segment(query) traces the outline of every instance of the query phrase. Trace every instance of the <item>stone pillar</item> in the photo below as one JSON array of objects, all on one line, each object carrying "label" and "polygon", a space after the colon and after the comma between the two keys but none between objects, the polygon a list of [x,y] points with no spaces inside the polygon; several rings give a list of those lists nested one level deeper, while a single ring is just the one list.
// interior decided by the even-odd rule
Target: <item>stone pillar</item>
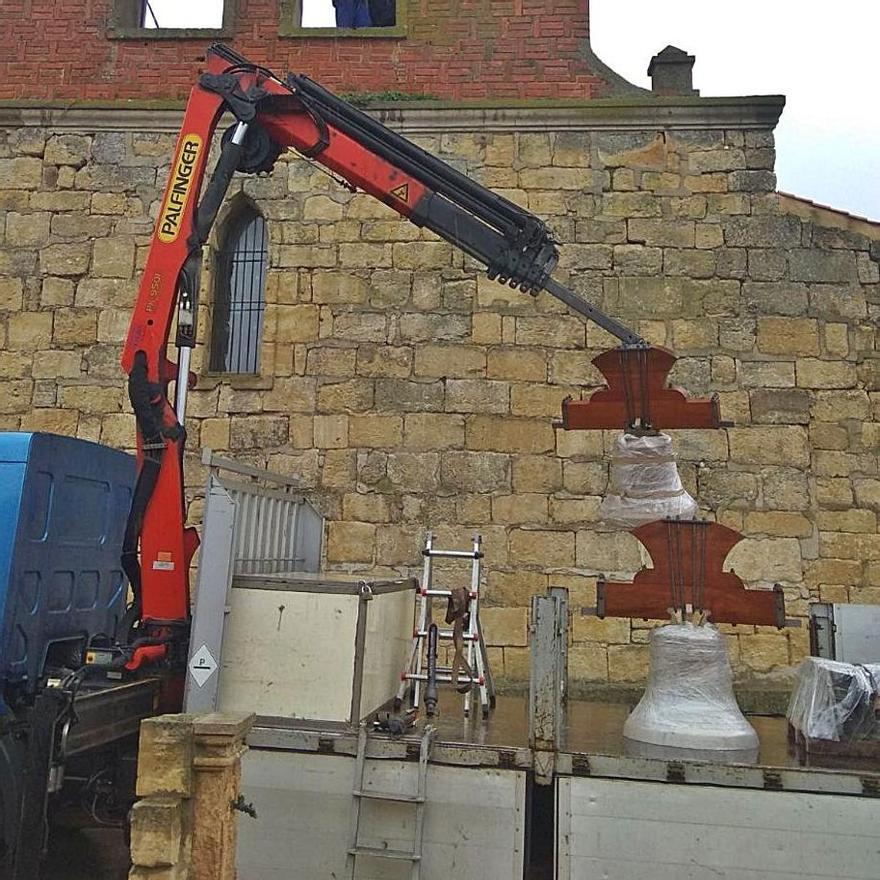
[{"label": "stone pillar", "polygon": [[235,880],[235,837],[237,814],[233,806],[239,795],[241,772],[241,759],[247,748],[245,740],[254,720],[254,714],[236,713],[212,713],[195,719],[193,726],[194,742],[193,771],[193,796],[196,821],[193,826],[192,845],[192,880]]},{"label": "stone pillar", "polygon": [[232,805],[238,797],[240,778],[240,760],[246,749],[244,741],[254,719],[254,715],[214,713],[206,716],[167,715],[146,719],[141,723],[138,763],[137,794],[140,800],[133,806],[131,824],[131,880],[233,880],[235,873],[235,812]]},{"label": "stone pillar", "polygon": [[652,79],[652,91],[658,95],[699,95],[698,90],[693,89],[692,70],[695,60],[695,56],[689,55],[679,48],[670,45],[652,58],[649,65],[648,74]]},{"label": "stone pillar", "polygon": [[130,880],[188,880],[191,845],[192,817],[192,784],[193,718],[187,715],[164,715],[146,719],[141,723],[138,761],[137,794],[141,799],[134,805],[131,817],[131,860]]}]

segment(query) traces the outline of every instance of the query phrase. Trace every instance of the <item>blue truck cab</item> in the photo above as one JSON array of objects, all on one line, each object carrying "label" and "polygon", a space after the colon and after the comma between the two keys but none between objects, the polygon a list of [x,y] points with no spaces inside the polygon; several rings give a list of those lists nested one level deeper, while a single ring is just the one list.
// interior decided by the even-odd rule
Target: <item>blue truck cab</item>
[{"label": "blue truck cab", "polygon": [[[125,611],[127,583],[120,566],[121,547],[137,469],[133,456],[88,441],[42,433],[0,433],[0,677],[1,695],[28,699],[40,688],[48,662],[60,657],[69,662],[95,636],[115,637],[117,624]],[[0,701],[0,714],[6,709]]]}]

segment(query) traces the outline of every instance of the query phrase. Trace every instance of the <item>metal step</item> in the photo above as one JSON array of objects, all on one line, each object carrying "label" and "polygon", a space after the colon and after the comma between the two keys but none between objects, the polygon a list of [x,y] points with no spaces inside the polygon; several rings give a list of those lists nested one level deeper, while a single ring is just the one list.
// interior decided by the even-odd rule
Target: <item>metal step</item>
[{"label": "metal step", "polygon": [[484,555],[482,551],[475,553],[471,551],[445,550],[432,550],[422,550],[422,555],[431,558],[440,558],[477,559],[481,559]]},{"label": "metal step", "polygon": [[415,795],[367,790],[354,790],[352,796],[368,799],[387,801],[393,801],[417,804],[425,802],[425,798]]},{"label": "metal step", "polygon": [[357,856],[360,855],[381,858],[409,861],[421,861],[421,855],[406,851],[377,847],[356,846],[348,850],[349,855]]},{"label": "metal step", "polygon": [[[442,630],[438,629],[438,638],[452,640],[453,638],[453,630]],[[463,641],[477,641],[479,637],[478,633],[471,634],[464,631],[461,635]],[[429,631],[425,630],[418,630],[413,634],[419,637],[427,637]]]},{"label": "metal step", "polygon": [[[421,588],[419,591],[420,595],[425,596],[449,598],[451,595],[452,591],[448,589],[436,588],[431,588],[426,590]],[[473,599],[477,598],[477,594],[473,592],[469,592],[469,598]]]},{"label": "metal step", "polygon": [[[451,683],[452,680],[451,671],[448,667],[442,671],[438,669],[436,676],[436,681],[440,683]],[[485,681],[480,677],[468,676],[460,672],[457,680],[460,683],[469,681],[473,684],[481,685]],[[427,673],[406,673],[407,680],[412,680],[426,682],[428,678]]]}]

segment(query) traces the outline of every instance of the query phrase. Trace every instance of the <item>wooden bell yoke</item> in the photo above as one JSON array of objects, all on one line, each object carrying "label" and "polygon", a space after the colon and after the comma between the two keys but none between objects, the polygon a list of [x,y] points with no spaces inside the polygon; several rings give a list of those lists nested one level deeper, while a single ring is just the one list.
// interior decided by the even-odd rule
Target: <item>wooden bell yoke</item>
[{"label": "wooden bell yoke", "polygon": [[692,520],[659,520],[639,526],[631,532],[648,550],[654,565],[637,573],[632,583],[598,580],[596,616],[650,619],[668,619],[671,613],[701,614],[713,623],[748,624],[782,627],[786,624],[783,590],[778,584],[771,590],[748,590],[734,571],[723,571],[723,564],[730,551],[743,537],[740,533],[715,522]]},{"label": "wooden bell yoke", "polygon": [[690,398],[679,388],[667,385],[668,375],[677,359],[671,351],[661,347],[622,346],[599,354],[592,362],[605,377],[606,387],[597,390],[587,399],[575,400],[568,397],[562,404],[562,427],[567,430],[614,429],[634,429],[648,430],[686,428],[720,428],[728,424],[721,421],[718,397]]}]

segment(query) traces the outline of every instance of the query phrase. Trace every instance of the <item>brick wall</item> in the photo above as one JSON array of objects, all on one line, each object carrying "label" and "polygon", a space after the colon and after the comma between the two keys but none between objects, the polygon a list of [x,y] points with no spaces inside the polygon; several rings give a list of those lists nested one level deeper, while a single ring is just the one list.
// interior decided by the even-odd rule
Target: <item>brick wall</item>
[{"label": "brick wall", "polygon": [[[488,281],[459,252],[400,220],[385,205],[345,191],[301,159],[283,160],[271,177],[234,182],[265,211],[271,240],[262,376],[232,381],[206,375],[204,346],[194,352],[201,387],[191,394],[188,481],[199,491],[197,448],[203,445],[295,476],[328,517],[327,565],[340,569],[416,570],[424,529],[435,528],[438,546],[466,544],[475,529],[485,536],[488,584],[484,624],[497,674],[518,680],[527,675],[526,618],[527,597],[553,583],[571,587],[573,608],[594,604],[596,574],[631,576],[643,561],[634,538],[596,523],[615,434],[555,431],[561,400],[598,381],[590,359],[614,341],[543,294],[535,300]],[[559,279],[681,357],[672,377],[694,394],[717,391],[731,430],[674,432],[682,478],[705,514],[743,531],[748,537],[730,557],[739,574],[754,584],[783,583],[790,614],[804,617],[810,600],[880,602],[878,427],[880,380],[875,323],[878,304],[878,228],[863,222],[842,229],[834,213],[792,213],[797,204],[774,194],[772,123],[726,128],[704,109],[728,104],[679,106],[679,123],[615,132],[580,107],[495,112],[407,110],[402,122],[423,131],[418,141],[548,220],[562,241]],[[106,116],[81,122],[84,133],[63,133],[27,124],[4,132],[0,151],[0,378],[0,427],[51,430],[129,448],[135,435],[117,359],[173,145],[174,115],[157,116],[151,131],[130,130],[120,109],[117,124]],[[644,623],[575,616],[571,668],[575,680],[636,681],[645,673],[648,630]],[[739,677],[762,683],[807,653],[807,631],[726,627]],[[210,277],[205,276],[201,337],[210,312]],[[466,119],[472,132],[446,132]]]},{"label": "brick wall", "polygon": [[[231,29],[221,38],[251,59],[283,74],[287,70],[308,74],[334,90],[380,91],[392,90],[443,97],[596,97],[609,93],[610,86],[587,50],[587,0],[408,0],[406,37],[383,38],[279,36],[284,20],[277,0],[237,0]],[[161,39],[108,39],[113,4],[108,0],[5,0],[0,25],[0,99],[48,99],[181,98],[187,96],[208,46],[216,37]]]}]

